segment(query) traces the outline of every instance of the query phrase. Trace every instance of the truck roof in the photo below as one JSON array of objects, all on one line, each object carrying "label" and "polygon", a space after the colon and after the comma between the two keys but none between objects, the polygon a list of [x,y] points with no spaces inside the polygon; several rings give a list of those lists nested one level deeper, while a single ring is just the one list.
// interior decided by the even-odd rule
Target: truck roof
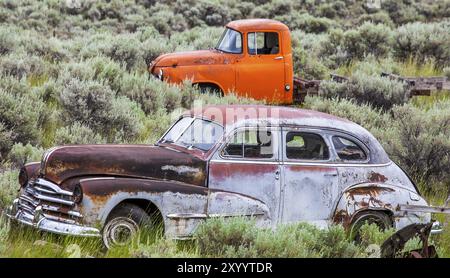
[{"label": "truck roof", "polygon": [[279,31],[289,30],[287,26],[279,21],[267,19],[245,19],[241,20],[238,20],[229,22],[226,26],[227,27],[240,31],[251,31],[259,29],[267,29]]},{"label": "truck roof", "polygon": [[279,106],[257,105],[207,105],[209,106],[195,108],[185,112],[185,116],[201,117],[218,123],[224,126],[227,131],[231,130],[237,127],[255,125],[282,126],[294,126],[313,127],[337,130],[353,135],[367,145],[371,152],[370,154],[372,163],[385,163],[390,160],[380,144],[372,134],[364,128],[357,124],[348,120],[335,116],[317,111]]}]

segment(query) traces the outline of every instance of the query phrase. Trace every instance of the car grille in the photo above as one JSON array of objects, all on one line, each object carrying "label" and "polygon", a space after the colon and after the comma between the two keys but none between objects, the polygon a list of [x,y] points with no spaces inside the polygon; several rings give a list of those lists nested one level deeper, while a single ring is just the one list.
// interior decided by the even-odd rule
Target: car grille
[{"label": "car grille", "polygon": [[[27,215],[29,219],[38,219],[42,216],[48,219],[54,220],[70,224],[78,224],[81,220],[82,215],[78,211],[74,210],[75,205],[72,192],[60,189],[57,185],[44,179],[30,180],[27,185],[22,189],[18,205],[20,210]],[[38,213],[42,215],[37,216]]]}]

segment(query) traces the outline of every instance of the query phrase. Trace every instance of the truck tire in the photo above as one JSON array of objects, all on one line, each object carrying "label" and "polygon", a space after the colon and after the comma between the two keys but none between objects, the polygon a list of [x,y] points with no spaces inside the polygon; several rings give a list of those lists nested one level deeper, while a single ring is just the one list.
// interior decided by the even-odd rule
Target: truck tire
[{"label": "truck tire", "polygon": [[361,241],[360,230],[362,226],[366,223],[371,224],[376,224],[379,228],[379,229],[383,231],[393,226],[392,221],[388,214],[380,211],[363,211],[365,212],[358,213],[352,223],[350,227],[350,238],[354,240],[359,243]]},{"label": "truck tire", "polygon": [[115,208],[108,217],[102,231],[102,239],[105,247],[109,249],[115,246],[123,246],[129,244],[132,238],[144,229],[148,229],[152,227],[151,217],[143,209],[136,205],[127,203],[124,203]]}]

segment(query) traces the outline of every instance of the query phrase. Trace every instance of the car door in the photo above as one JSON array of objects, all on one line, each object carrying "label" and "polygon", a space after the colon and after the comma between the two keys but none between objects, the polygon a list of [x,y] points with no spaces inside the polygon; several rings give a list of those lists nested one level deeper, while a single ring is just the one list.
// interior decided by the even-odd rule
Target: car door
[{"label": "car door", "polygon": [[255,99],[264,99],[270,102],[275,101],[284,101],[285,97],[284,84],[285,86],[285,72],[284,59],[280,45],[280,34],[274,31],[268,32],[251,32],[246,34],[246,52],[243,58],[236,65],[236,87],[238,92],[242,95],[246,95]]},{"label": "car door", "polygon": [[280,199],[280,173],[279,144],[280,133],[279,129],[275,128],[245,127],[232,132],[222,147],[218,150],[209,163],[209,176],[208,185],[209,189],[208,208],[208,216],[253,216],[265,225],[274,225],[278,222]]},{"label": "car door", "polygon": [[283,128],[282,133],[283,148],[282,185],[282,193],[283,199],[281,219],[283,223],[288,223],[302,221],[306,221],[319,226],[327,226],[329,219],[334,207],[335,200],[338,195],[338,175],[337,168],[329,163],[331,155],[331,151],[327,142],[328,139],[321,134],[320,130],[296,128]]}]

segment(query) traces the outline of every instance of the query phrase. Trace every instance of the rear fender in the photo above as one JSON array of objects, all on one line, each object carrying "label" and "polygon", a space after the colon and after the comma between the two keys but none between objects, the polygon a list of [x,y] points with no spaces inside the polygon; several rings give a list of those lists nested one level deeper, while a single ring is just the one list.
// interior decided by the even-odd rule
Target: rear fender
[{"label": "rear fender", "polygon": [[430,222],[431,214],[423,213],[409,213],[399,210],[400,205],[406,204],[427,205],[426,201],[417,194],[405,188],[385,183],[362,183],[348,188],[343,192],[339,200],[332,218],[333,222],[343,224],[345,228],[349,228],[357,214],[362,211],[373,210],[384,211],[391,216],[395,228],[399,229],[412,223],[426,223]]}]

